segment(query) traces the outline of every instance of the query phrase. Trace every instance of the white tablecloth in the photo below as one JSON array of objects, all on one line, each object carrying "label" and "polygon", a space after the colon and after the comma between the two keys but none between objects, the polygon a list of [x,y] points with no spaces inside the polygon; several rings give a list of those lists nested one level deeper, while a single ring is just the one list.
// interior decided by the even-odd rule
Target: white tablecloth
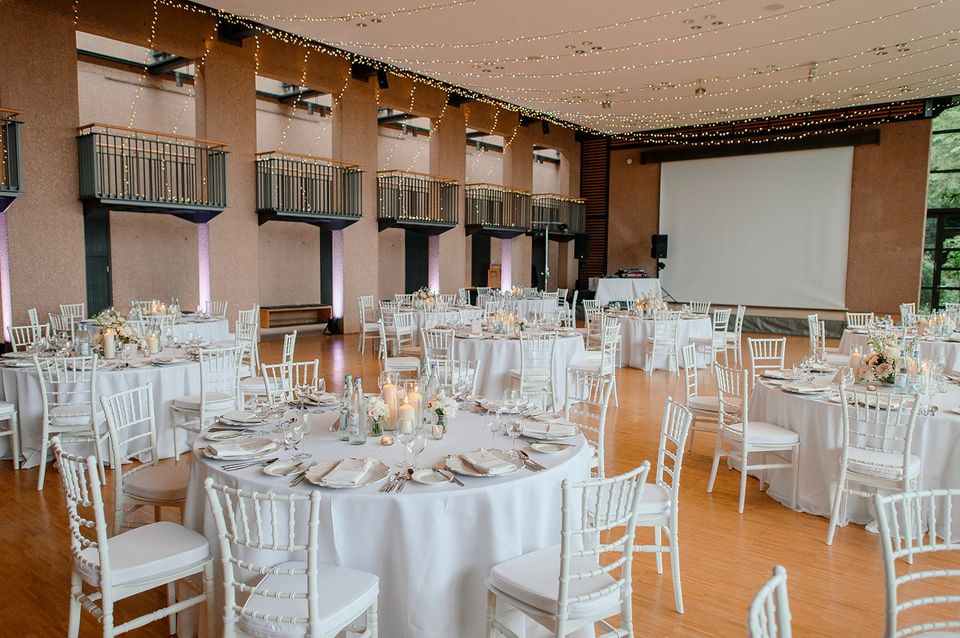
[{"label": "white tablecloth", "polygon": [[[158,367],[128,368],[121,370],[98,370],[96,382],[98,398],[143,385],[152,384],[154,397],[158,436],[158,448],[161,456],[165,458],[174,456],[174,437],[171,410],[174,399],[200,392],[200,372],[197,362]],[[2,386],[4,401],[17,403],[19,415],[22,451],[26,458],[24,467],[33,467],[39,465],[43,407],[39,380],[34,367],[24,368],[2,368]],[[4,455],[9,457],[9,446],[5,436],[0,444]],[[187,450],[186,432],[180,431],[181,450]],[[94,452],[91,445],[81,452],[87,454]],[[109,450],[104,446],[102,453],[107,457]],[[48,451],[48,460],[53,458],[52,451]],[[177,351],[178,356],[183,356],[183,352]],[[82,446],[75,446],[78,452]],[[134,362],[140,358],[130,358]]]},{"label": "white tablecloth", "polygon": [[[635,317],[621,316],[621,345],[620,366],[644,369],[648,347],[647,338],[654,336],[654,320]],[[678,324],[678,340],[680,348],[689,344],[691,339],[695,337],[705,337],[709,338],[712,334],[712,321],[706,316],[689,319],[681,319]],[[666,369],[669,363],[666,355],[658,355],[653,362],[653,369]],[[699,365],[706,365],[706,356],[702,354],[699,358]],[[681,357],[679,365],[683,365]]]},{"label": "white tablecloth", "polygon": [[[947,341],[940,339],[921,338],[919,342],[921,355],[922,358],[936,362],[942,358],[945,362],[947,371],[960,371],[960,341]],[[864,332],[845,329],[839,347],[842,354],[849,354],[854,346],[858,346],[864,354],[868,348],[868,335]]]},{"label": "white tablecloth", "polygon": [[659,280],[654,278],[602,278],[598,280],[595,299],[601,307],[613,301],[625,301],[640,298],[644,293],[653,292],[660,295],[660,287]]},{"label": "white tablecloth", "polygon": [[[179,341],[187,341],[191,335],[196,339],[217,342],[226,341],[229,337],[229,322],[225,319],[217,319],[196,321],[188,316],[184,316],[173,327],[173,337]],[[91,336],[99,333],[99,327],[95,321],[88,320],[85,324]]]},{"label": "white tablecloth", "polygon": [[[480,395],[493,398],[500,398],[503,392],[509,385],[509,370],[520,368],[520,339],[496,338],[489,337],[477,339],[458,337],[454,341],[453,357],[458,360],[480,360],[479,376],[477,382],[477,391]],[[578,334],[570,336],[558,336],[553,361],[555,401],[559,409],[565,402],[566,371],[570,362],[585,351],[583,335]]]},{"label": "white tablecloth", "polygon": [[503,304],[504,311],[526,319],[532,319],[536,313],[550,312],[558,310],[559,306],[555,297],[551,297],[546,299],[537,298],[533,299],[504,299]]},{"label": "white tablecloth", "polygon": [[[589,452],[582,439],[578,446],[558,455],[537,454],[521,440],[517,444],[549,469],[535,474],[526,469],[499,478],[462,478],[466,488],[447,483],[435,487],[410,482],[401,494],[379,494],[378,485],[342,490],[317,488],[307,483],[289,489],[289,479],[269,477],[256,468],[227,473],[218,468],[223,463],[194,456],[184,518],[185,525],[205,534],[217,552],[215,525],[201,484],[210,475],[218,482],[248,490],[304,493],[319,489],[322,493],[320,561],[371,572],[380,576],[380,635],[384,638],[429,638],[472,637],[485,635],[486,579],[493,564],[559,542],[561,483],[564,479],[583,480],[589,476]],[[301,445],[316,461],[338,459],[347,456],[372,456],[392,467],[402,459],[405,449],[399,444],[384,448],[373,438],[364,446],[349,446],[327,428],[337,416],[329,413],[310,416],[312,430]],[[482,416],[463,412],[451,424],[443,441],[428,440],[419,465],[429,467],[449,454],[491,446],[491,435]],[[500,433],[496,447],[509,449],[512,442]],[[277,563],[291,558],[278,553]],[[216,596],[222,596],[219,581]]]},{"label": "white tablecloth", "polygon": [[[786,392],[764,383],[757,383],[750,401],[750,419],[767,421],[787,428],[798,433],[800,438],[800,468],[798,505],[802,511],[828,517],[839,471],[839,457],[842,446],[842,408],[836,403]],[[912,452],[922,459],[921,489],[960,487],[960,415],[951,412],[952,408],[960,407],[960,387],[951,384],[947,393],[933,396],[932,403],[940,408],[936,416],[919,416],[914,433]],[[791,470],[774,470],[767,473],[772,480],[768,493],[777,500],[789,506],[791,500],[792,480]],[[873,520],[866,499],[850,496],[847,508],[848,520],[865,525]],[[832,377],[820,377],[819,383],[830,383]]]}]

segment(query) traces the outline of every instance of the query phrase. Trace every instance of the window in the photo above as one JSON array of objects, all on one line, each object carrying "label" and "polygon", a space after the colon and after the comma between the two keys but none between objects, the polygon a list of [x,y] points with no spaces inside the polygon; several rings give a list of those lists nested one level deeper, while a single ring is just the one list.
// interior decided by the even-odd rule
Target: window
[{"label": "window", "polygon": [[952,107],[944,111],[933,120],[927,204],[928,212],[923,256],[920,305],[924,311],[941,308],[947,303],[960,303],[960,108]]}]

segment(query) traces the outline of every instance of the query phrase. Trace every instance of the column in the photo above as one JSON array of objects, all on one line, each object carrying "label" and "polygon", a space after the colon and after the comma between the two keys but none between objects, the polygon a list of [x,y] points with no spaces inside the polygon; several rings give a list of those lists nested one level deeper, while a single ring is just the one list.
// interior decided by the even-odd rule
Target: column
[{"label": "column", "polygon": [[[462,108],[447,106],[441,119],[434,117],[431,122],[433,130],[430,140],[430,174],[456,179],[462,184],[466,179],[465,120]],[[431,250],[431,257],[430,272],[439,271],[439,290],[443,292],[455,292],[458,288],[466,285],[466,238],[464,224],[464,195],[462,186],[458,200],[457,226],[443,233],[436,239],[430,240],[438,245],[438,251]]]},{"label": "column", "polygon": [[[521,190],[531,190],[533,183],[533,135],[530,127],[520,126],[511,144],[504,150],[503,163],[503,171],[504,185]],[[532,237],[520,236],[509,240],[509,253],[511,257],[511,281],[504,284],[506,286],[531,286]],[[504,241],[502,247],[502,260],[506,262],[507,246],[508,242]]]}]

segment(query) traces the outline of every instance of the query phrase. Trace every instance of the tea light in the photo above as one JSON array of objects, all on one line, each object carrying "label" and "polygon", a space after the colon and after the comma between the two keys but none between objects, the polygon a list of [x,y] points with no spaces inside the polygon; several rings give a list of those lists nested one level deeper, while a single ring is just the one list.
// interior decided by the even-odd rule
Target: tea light
[{"label": "tea light", "polygon": [[866,390],[869,391],[875,391],[877,390],[877,386],[872,384],[868,384],[866,387]]},{"label": "tea light", "polygon": [[434,440],[438,440],[443,439],[444,429],[441,425],[437,424],[432,426],[432,437]]},{"label": "tea light", "polygon": [[394,444],[394,438],[389,435],[385,435],[381,437],[380,442],[382,446],[390,446]]}]

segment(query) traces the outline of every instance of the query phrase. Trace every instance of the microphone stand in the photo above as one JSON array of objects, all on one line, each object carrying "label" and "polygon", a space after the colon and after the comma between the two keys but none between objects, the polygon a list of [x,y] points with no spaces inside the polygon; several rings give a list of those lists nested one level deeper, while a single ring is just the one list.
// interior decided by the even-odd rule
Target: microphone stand
[{"label": "microphone stand", "polygon": [[[660,288],[662,293],[664,293],[667,298],[674,303],[680,303],[664,288],[661,283]],[[659,283],[660,279],[659,275],[661,270],[665,269],[665,264],[662,264],[661,260],[658,257],[657,262],[657,277]]]}]

